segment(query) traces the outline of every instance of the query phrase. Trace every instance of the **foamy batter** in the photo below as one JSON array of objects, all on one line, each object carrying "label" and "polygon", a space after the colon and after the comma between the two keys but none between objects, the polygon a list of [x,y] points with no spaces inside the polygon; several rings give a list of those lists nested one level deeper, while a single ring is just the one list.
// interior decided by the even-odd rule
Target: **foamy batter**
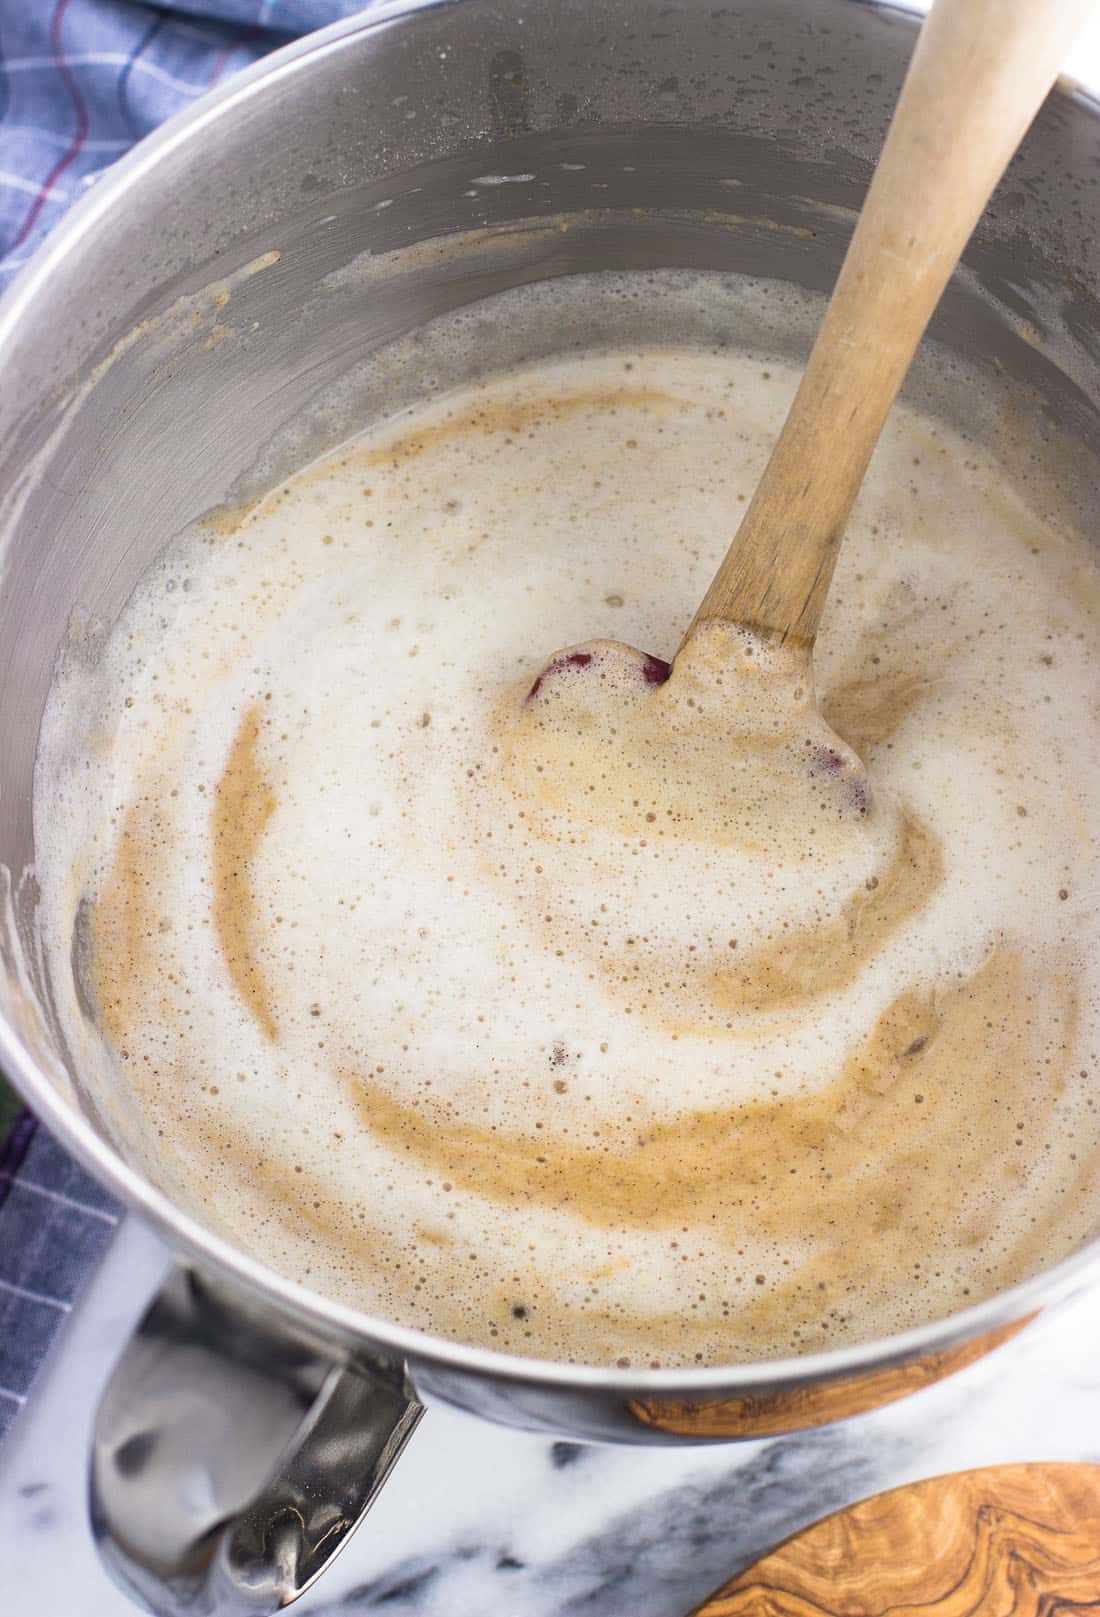
[{"label": "foamy batter", "polygon": [[57,681],[40,744],[35,823],[50,963],[77,1064],[134,1155],[209,1220],[282,1271],[375,1313],[463,1340],[557,1358],[638,1365],[727,1362],[860,1340],[947,1313],[1070,1252],[1098,1225],[1100,934],[1095,879],[1100,810],[1100,590],[1084,542],[1041,525],[974,449],[906,409],[896,409],[850,527],[816,652],[824,716],[868,765],[871,793],[849,813],[819,768],[805,804],[790,783],[754,805],[732,786],[749,672],[743,645],[704,639],[668,683],[619,693],[596,714],[529,687],[555,648],[610,637],[670,658],[758,476],[797,379],[784,368],[724,352],[657,350],[585,355],[492,380],[394,419],[292,479],[247,513],[214,521],[177,539],[129,605],[96,672],[71,670]]}]

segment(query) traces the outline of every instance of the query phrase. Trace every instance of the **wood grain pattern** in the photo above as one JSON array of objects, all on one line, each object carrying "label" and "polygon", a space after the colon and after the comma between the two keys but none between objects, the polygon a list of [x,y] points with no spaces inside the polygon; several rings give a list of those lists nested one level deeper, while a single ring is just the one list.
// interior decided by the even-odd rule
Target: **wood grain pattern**
[{"label": "wood grain pattern", "polygon": [[1094,0],[936,0],[921,34],[868,196],[795,401],[754,498],[693,622],[716,618],[750,626],[768,636],[813,643],[848,516],[888,412],[938,299],[1000,176],[1057,74],[1065,53]]},{"label": "wood grain pattern", "polygon": [[635,1399],[628,1404],[629,1411],[642,1425],[700,1439],[764,1437],[810,1429],[861,1414],[893,1402],[971,1364],[1018,1333],[1037,1316],[1033,1315],[948,1349],[926,1354],[906,1363],[877,1368],[824,1383],[750,1393],[718,1400]]},{"label": "wood grain pattern", "polygon": [[1039,1617],[1100,1607],[1100,1466],[1050,1463],[995,1467],[942,1477],[873,1497],[815,1524],[749,1567],[699,1608],[694,1617],[884,1617]]}]

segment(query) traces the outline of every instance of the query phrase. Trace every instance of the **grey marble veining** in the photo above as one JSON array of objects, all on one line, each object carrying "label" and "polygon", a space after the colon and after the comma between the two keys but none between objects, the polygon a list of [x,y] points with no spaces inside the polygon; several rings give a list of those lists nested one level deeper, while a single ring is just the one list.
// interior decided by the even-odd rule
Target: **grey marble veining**
[{"label": "grey marble veining", "polygon": [[[674,1451],[582,1447],[504,1431],[441,1409],[431,1409],[364,1527],[320,1584],[296,1609],[310,1617],[681,1617],[717,1585],[799,1527],[871,1492],[943,1472],[1024,1459],[1100,1459],[1100,1296],[1081,1295],[966,1371],[887,1409],[795,1438]],[[131,1609],[97,1564],[85,1518],[85,1452],[95,1399],[118,1350],[167,1264],[158,1240],[130,1218],[74,1316],[29,1409],[0,1452],[0,1612],[10,1617],[127,1617]]]},{"label": "grey marble veining", "polygon": [[[529,1549],[526,1539],[539,1536],[537,1524],[520,1520],[518,1534],[483,1533],[479,1542],[458,1543],[442,1558],[426,1548],[388,1567],[381,1578],[364,1581],[313,1608],[325,1617],[381,1611],[400,1615],[514,1610],[537,1617],[602,1617],[608,1613],[645,1613],[655,1617],[679,1617],[740,1565],[752,1561],[760,1546],[782,1539],[801,1520],[815,1519],[863,1490],[866,1461],[834,1433],[818,1443],[754,1446],[755,1453],[736,1460],[724,1455],[718,1475],[692,1469],[674,1486],[662,1486],[658,1468],[651,1473],[657,1492],[624,1508],[609,1486],[606,1450],[580,1450],[570,1464],[588,1469],[604,1509],[594,1509],[589,1532],[556,1553]],[[578,1477],[547,1486],[538,1462],[554,1464],[552,1453],[531,1457],[527,1511],[534,1511],[537,1492],[551,1511]]]}]

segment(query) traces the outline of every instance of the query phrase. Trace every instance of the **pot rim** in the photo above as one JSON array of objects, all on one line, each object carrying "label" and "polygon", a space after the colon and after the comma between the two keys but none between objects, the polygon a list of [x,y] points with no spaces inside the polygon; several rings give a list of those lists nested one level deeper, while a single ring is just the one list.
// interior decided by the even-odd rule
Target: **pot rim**
[{"label": "pot rim", "polygon": [[[1055,1265],[1018,1284],[944,1318],[866,1342],[807,1355],[696,1368],[629,1370],[524,1357],[455,1342],[378,1318],[290,1280],[199,1222],[125,1161],[51,1083],[17,1033],[0,1012],[0,1065],[39,1119],[101,1183],[154,1226],[177,1251],[237,1283],[285,1315],[344,1344],[368,1342],[417,1362],[483,1379],[533,1384],[562,1391],[676,1396],[726,1393],[820,1382],[938,1351],[1018,1320],[1088,1278],[1100,1279],[1100,1235]],[[339,21],[276,50],[171,117],[124,156],[70,210],[28,260],[0,300],[0,364],[26,310],[47,291],[53,269],[81,249],[85,239],[167,155],[281,77],[299,71],[307,60],[339,50],[349,38],[382,30],[416,15],[457,5],[462,0],[386,0],[367,11]],[[867,8],[915,20],[926,9],[918,0],[854,0]],[[1100,116],[1100,99],[1078,79],[1062,75],[1054,92],[1087,101]]]}]

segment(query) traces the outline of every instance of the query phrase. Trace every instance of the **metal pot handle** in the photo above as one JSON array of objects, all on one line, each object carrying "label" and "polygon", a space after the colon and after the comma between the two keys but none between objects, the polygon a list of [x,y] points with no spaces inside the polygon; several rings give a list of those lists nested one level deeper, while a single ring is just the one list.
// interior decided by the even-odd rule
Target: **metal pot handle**
[{"label": "metal pot handle", "polygon": [[153,1302],[119,1360],[100,1403],[93,1438],[90,1480],[91,1521],[101,1555],[123,1590],[159,1617],[265,1617],[293,1603],[342,1548],[388,1475],[424,1410],[392,1370],[342,1364],[268,1315],[241,1314],[239,1302],[229,1306],[197,1271],[178,1266]]}]

